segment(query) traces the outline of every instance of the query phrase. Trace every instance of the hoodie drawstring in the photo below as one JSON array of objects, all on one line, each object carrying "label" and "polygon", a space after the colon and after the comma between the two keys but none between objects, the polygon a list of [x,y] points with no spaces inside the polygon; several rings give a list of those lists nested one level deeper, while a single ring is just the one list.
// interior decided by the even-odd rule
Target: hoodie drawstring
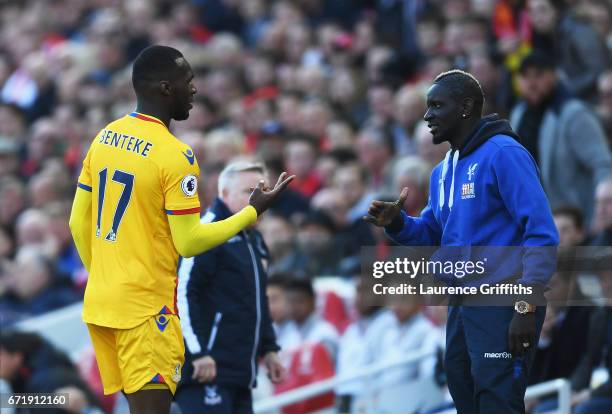
[{"label": "hoodie drawstring", "polygon": [[449,209],[452,209],[454,200],[454,192],[455,174],[456,166],[458,162],[459,156],[459,150],[455,150],[453,157],[452,172],[452,176],[450,192],[449,199]]},{"label": "hoodie drawstring", "polygon": [[449,150],[446,154],[443,162],[441,175],[439,179],[439,205],[441,209],[444,206],[445,202],[444,185],[445,177],[448,170],[448,163],[452,150]]},{"label": "hoodie drawstring", "polygon": [[459,150],[449,150],[446,154],[444,160],[441,174],[441,178],[439,180],[439,205],[441,209],[445,203],[445,191],[444,184],[447,172],[448,172],[448,165],[450,161],[451,154],[453,155],[452,160],[452,176],[450,192],[449,199],[449,209],[452,209],[454,202],[454,192],[455,172],[456,166],[458,162],[459,156]]}]

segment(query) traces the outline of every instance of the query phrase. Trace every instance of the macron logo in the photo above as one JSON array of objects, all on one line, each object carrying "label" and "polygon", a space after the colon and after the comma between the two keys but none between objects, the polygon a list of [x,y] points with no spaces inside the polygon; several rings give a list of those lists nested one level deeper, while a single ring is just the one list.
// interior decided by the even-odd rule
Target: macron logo
[{"label": "macron logo", "polygon": [[189,149],[182,153],[186,158],[190,165],[193,165],[195,160],[195,157],[193,151],[190,149]]},{"label": "macron logo", "polygon": [[510,359],[512,358],[512,354],[508,352],[503,352],[499,353],[484,353],[484,358],[497,359]]}]

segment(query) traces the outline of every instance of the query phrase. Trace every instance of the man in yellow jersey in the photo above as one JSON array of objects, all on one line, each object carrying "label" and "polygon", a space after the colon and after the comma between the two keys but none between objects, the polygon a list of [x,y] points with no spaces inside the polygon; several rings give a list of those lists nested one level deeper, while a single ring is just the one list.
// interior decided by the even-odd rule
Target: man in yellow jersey
[{"label": "man in yellow jersey", "polygon": [[93,141],[84,161],[70,219],[70,226],[77,248],[89,275],[84,301],[83,319],[88,326],[106,394],[122,391],[127,394],[131,414],[167,414],[181,371],[184,358],[184,345],[176,308],[177,267],[178,255],[190,257],[223,243],[243,229],[255,222],[293,178],[282,174],[273,190],[265,191],[261,181],[250,196],[249,205],[236,214],[222,221],[205,224],[200,223],[200,205],[197,193],[199,167],[191,148],[172,135],[168,128],[172,119],[183,120],[188,118],[195,90],[192,70],[182,54],[176,49],[156,45],[143,50],[134,62],[132,80],[137,98],[137,111],[108,124]]}]

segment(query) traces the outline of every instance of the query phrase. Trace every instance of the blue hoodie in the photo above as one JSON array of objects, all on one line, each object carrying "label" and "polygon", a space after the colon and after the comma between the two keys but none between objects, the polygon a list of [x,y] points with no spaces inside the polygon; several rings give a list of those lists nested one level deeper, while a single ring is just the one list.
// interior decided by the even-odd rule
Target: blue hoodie
[{"label": "blue hoodie", "polygon": [[[431,175],[429,201],[419,217],[410,217],[402,211],[403,227],[397,232],[387,227],[386,233],[399,244],[414,246],[523,246],[530,247],[558,245],[558,235],[546,196],[541,185],[536,163],[527,150],[517,141],[518,137],[512,130],[508,122],[495,115],[488,115],[479,122],[461,149],[450,150],[443,161],[434,168]],[[519,276],[518,283],[545,287],[554,270],[553,258],[533,249],[518,262],[513,264],[516,270],[491,274],[467,284],[496,283],[503,281],[502,274]]]}]

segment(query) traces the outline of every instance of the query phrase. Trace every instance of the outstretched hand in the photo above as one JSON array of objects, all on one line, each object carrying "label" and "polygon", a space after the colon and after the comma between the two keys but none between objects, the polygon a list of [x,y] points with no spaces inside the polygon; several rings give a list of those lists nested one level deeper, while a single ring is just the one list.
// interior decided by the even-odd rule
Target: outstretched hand
[{"label": "outstretched hand", "polygon": [[287,173],[283,172],[279,177],[273,189],[271,190],[265,186],[264,182],[262,179],[251,193],[249,200],[249,204],[253,206],[257,212],[258,216],[267,210],[276,199],[281,192],[285,190],[288,185],[295,177],[294,175],[287,177]]},{"label": "outstretched hand", "polygon": [[387,202],[376,200],[373,201],[370,206],[368,211],[368,215],[363,217],[364,220],[377,226],[384,227],[389,225],[397,217],[401,210],[409,193],[409,189],[404,186],[398,199],[394,202]]}]

